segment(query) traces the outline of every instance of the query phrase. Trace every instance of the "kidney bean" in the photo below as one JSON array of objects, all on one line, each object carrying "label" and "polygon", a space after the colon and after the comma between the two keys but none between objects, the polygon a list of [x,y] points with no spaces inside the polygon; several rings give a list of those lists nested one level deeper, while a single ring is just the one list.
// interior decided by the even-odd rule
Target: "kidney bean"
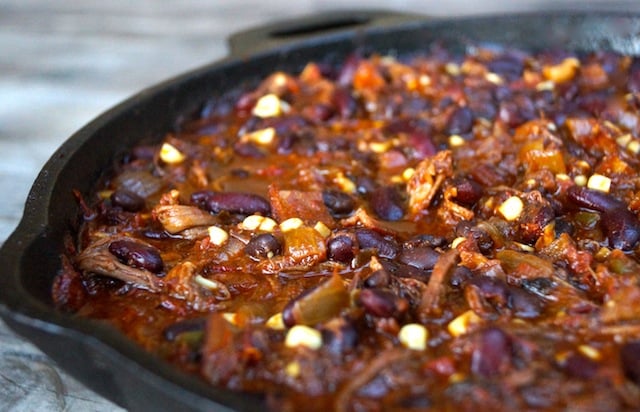
[{"label": "kidney bean", "polygon": [[452,287],[458,288],[462,286],[466,282],[473,277],[473,272],[465,266],[457,266],[451,274],[449,282]]},{"label": "kidney bean", "polygon": [[400,278],[410,278],[419,280],[425,282],[427,282],[431,274],[425,270],[398,261],[381,258],[379,261],[385,271],[394,276]]},{"label": "kidney bean", "polygon": [[524,386],[519,390],[528,407],[536,409],[546,409],[550,408],[555,404],[557,395],[557,388],[546,386]]},{"label": "kidney bean", "polygon": [[424,246],[433,248],[445,246],[448,243],[445,237],[428,234],[419,234],[404,242],[403,246],[407,248]]},{"label": "kidney bean", "polygon": [[404,206],[400,195],[394,186],[384,186],[377,189],[371,194],[370,201],[372,207],[377,216],[384,220],[393,221],[399,221],[404,215]]},{"label": "kidney bean", "polygon": [[414,394],[411,394],[404,397],[398,402],[399,409],[402,410],[408,409],[409,410],[423,410],[428,409],[432,407],[432,403],[428,395],[424,393],[418,393]]},{"label": "kidney bean", "polygon": [[567,191],[567,195],[570,201],[579,206],[597,211],[602,213],[602,223],[603,229],[608,239],[609,246],[617,249],[628,250],[632,249],[640,239],[640,223],[637,217],[631,212],[627,208],[626,204],[609,194],[587,188],[576,186],[572,186]]},{"label": "kidney bean", "polygon": [[409,135],[408,141],[413,149],[415,154],[418,159],[423,159],[427,157],[432,156],[436,153],[436,148],[432,140],[431,134],[426,132],[421,131],[417,131]]},{"label": "kidney bean", "polygon": [[481,275],[472,277],[467,283],[478,287],[478,288],[482,294],[482,296],[490,300],[499,306],[505,306],[508,300],[508,285],[502,280],[495,278]]},{"label": "kidney bean", "polygon": [[327,246],[327,253],[329,258],[335,261],[345,263],[350,263],[355,256],[354,241],[350,236],[346,235],[339,235],[328,240]]},{"label": "kidney bean", "polygon": [[406,118],[395,120],[389,123],[383,130],[385,134],[390,136],[399,134],[400,133],[407,135],[409,144],[414,151],[416,156],[421,159],[436,154],[436,149],[432,139],[432,128],[430,124],[420,119]]},{"label": "kidney bean", "polygon": [[351,351],[357,346],[358,340],[358,333],[352,321],[342,318],[336,318],[336,320],[329,321],[322,327],[321,331],[323,343],[323,347],[333,354],[338,355]]},{"label": "kidney bean", "polygon": [[491,327],[481,331],[478,336],[476,341],[476,345],[472,353],[471,362],[471,369],[473,373],[487,377],[494,376],[505,372],[511,367],[511,357],[512,345],[511,338],[503,331],[496,327]]},{"label": "kidney bean", "polygon": [[498,115],[500,119],[510,127],[516,127],[529,120],[533,119],[537,116],[536,109],[531,100],[528,96],[520,94],[513,96],[511,100],[501,102]]},{"label": "kidney bean", "polygon": [[470,132],[473,126],[473,112],[467,106],[462,106],[453,111],[448,120],[446,128],[446,132],[450,134],[462,134]]},{"label": "kidney bean", "polygon": [[490,121],[494,120],[497,114],[498,110],[490,93],[487,97],[483,98],[481,97],[468,102],[468,106],[472,111],[475,118],[482,118]]},{"label": "kidney bean", "polygon": [[522,284],[523,288],[531,293],[541,296],[546,296],[552,293],[554,288],[556,287],[556,283],[552,279],[546,278],[534,278],[532,279],[523,279]]},{"label": "kidney bean", "polygon": [[533,243],[541,236],[544,230],[545,226],[555,218],[555,214],[552,208],[548,205],[540,203],[528,203],[525,208],[519,221],[519,234],[520,238],[523,242],[528,244]]},{"label": "kidney bean", "polygon": [[556,236],[558,236],[563,233],[566,233],[571,236],[574,234],[575,230],[573,223],[568,220],[567,219],[562,217],[559,217],[555,219],[555,230]]},{"label": "kidney bean", "polygon": [[520,77],[522,74],[524,69],[524,65],[523,60],[515,56],[505,54],[497,56],[487,64],[487,67],[491,72],[507,77],[511,79]]},{"label": "kidney bean", "polygon": [[245,253],[254,260],[258,260],[266,258],[270,258],[281,253],[282,251],[282,245],[278,238],[269,233],[264,233],[253,237],[247,244],[244,249]]},{"label": "kidney bean", "polygon": [[635,57],[632,64],[629,72],[628,83],[629,90],[634,93],[640,92],[640,58]]},{"label": "kidney bean", "polygon": [[422,270],[432,270],[440,254],[427,245],[422,247],[418,247],[407,249],[403,249],[399,255],[398,260],[403,263]]},{"label": "kidney bean", "polygon": [[464,205],[469,206],[473,205],[482,197],[483,193],[483,188],[479,184],[472,180],[464,177],[457,177],[453,179],[452,184],[456,189],[457,193],[455,197],[455,201]]},{"label": "kidney bean", "polygon": [[322,198],[324,203],[329,209],[332,214],[336,216],[342,216],[347,215],[353,211],[355,205],[355,201],[349,194],[335,190],[324,190],[322,193]]},{"label": "kidney bean", "polygon": [[255,94],[251,93],[244,93],[236,101],[234,109],[239,112],[248,112],[252,110],[255,105],[257,101]]},{"label": "kidney bean", "polygon": [[265,157],[266,154],[258,147],[254,144],[250,142],[236,142],[234,145],[234,150],[239,156],[243,157],[260,158]]},{"label": "kidney bean", "polygon": [[378,289],[363,289],[358,296],[358,303],[364,308],[367,313],[377,317],[391,317],[399,315],[408,309],[408,304],[406,300],[397,297],[396,295],[389,291]]},{"label": "kidney bean", "polygon": [[145,205],[145,199],[137,194],[128,190],[124,189],[116,189],[112,194],[110,198],[113,204],[120,207],[126,211],[132,212],[136,212],[142,209]]},{"label": "kidney bean", "polygon": [[173,341],[181,334],[189,332],[203,331],[206,324],[206,317],[189,319],[179,321],[171,325],[164,329],[163,335],[167,341]]},{"label": "kidney bean", "polygon": [[353,117],[356,112],[357,108],[357,102],[348,90],[340,87],[335,89],[332,98],[332,102],[336,109],[338,114],[343,118],[349,118]]},{"label": "kidney bean", "polygon": [[637,217],[631,212],[625,208],[616,212],[604,213],[601,220],[604,231],[607,236],[610,247],[623,250],[629,250],[633,249],[640,239],[640,223]]},{"label": "kidney bean", "polygon": [[461,237],[466,237],[470,235],[482,253],[488,253],[493,250],[494,242],[491,236],[487,231],[482,228],[475,226],[469,221],[460,221],[456,226],[455,230],[456,236]]},{"label": "kidney bean", "polygon": [[163,262],[159,252],[155,247],[134,240],[126,239],[113,241],[109,246],[109,252],[116,257],[123,263],[132,267],[144,269],[156,274],[161,272],[163,268]]},{"label": "kidney bean", "polygon": [[568,199],[578,206],[597,211],[602,213],[617,210],[622,208],[626,209],[626,206],[623,202],[608,194],[600,191],[594,190],[579,186],[572,186],[567,189]]},{"label": "kidney bean", "polygon": [[218,213],[222,211],[247,215],[256,214],[268,215],[271,210],[269,202],[261,196],[254,194],[238,192],[217,192],[206,190],[193,193],[190,199],[193,203],[206,210],[213,213]]},{"label": "kidney bean", "polygon": [[334,109],[326,104],[319,103],[309,106],[305,107],[303,110],[303,114],[316,123],[320,123],[328,120],[334,113]]},{"label": "kidney bean", "polygon": [[507,305],[513,312],[516,317],[528,319],[538,317],[542,312],[543,308],[543,304],[540,298],[517,287],[512,287],[508,289],[508,301]]},{"label": "kidney bean", "polygon": [[621,347],[620,352],[620,358],[622,365],[622,367],[626,377],[640,386],[640,341],[631,341],[633,342],[628,342]]},{"label": "kidney bean", "polygon": [[367,176],[357,176],[356,181],[356,189],[359,194],[366,195],[372,193],[376,189],[377,185],[374,180]]},{"label": "kidney bean", "polygon": [[344,63],[339,72],[337,76],[337,83],[343,86],[349,86],[353,81],[354,76],[359,64],[362,59],[359,55],[355,54],[350,54],[344,61]]},{"label": "kidney bean", "polygon": [[399,247],[395,241],[386,238],[377,232],[370,229],[360,228],[355,231],[356,238],[359,245],[360,249],[376,249],[379,256],[393,259],[397,256]]},{"label": "kidney bean", "polygon": [[564,361],[561,366],[564,371],[571,376],[582,379],[588,379],[592,378],[596,375],[598,368],[598,364],[594,361],[580,354],[570,354]]},{"label": "kidney bean", "polygon": [[368,277],[366,279],[363,284],[367,288],[379,288],[388,286],[390,282],[391,278],[389,272],[383,269],[374,272]]}]

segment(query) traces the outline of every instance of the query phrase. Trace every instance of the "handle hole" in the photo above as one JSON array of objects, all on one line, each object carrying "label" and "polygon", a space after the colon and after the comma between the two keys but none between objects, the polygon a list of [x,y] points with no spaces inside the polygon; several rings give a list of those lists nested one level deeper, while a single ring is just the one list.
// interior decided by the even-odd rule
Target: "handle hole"
[{"label": "handle hole", "polygon": [[270,33],[271,37],[276,38],[289,37],[305,35],[311,35],[317,33],[354,26],[362,25],[370,22],[370,18],[366,17],[356,17],[352,16],[348,17],[340,18],[328,21],[322,21],[306,24],[303,23]]}]

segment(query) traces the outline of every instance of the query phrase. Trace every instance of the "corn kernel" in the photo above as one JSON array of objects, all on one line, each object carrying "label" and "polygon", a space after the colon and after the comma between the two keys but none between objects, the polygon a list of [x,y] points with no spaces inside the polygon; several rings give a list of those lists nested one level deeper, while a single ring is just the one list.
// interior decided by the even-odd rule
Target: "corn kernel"
[{"label": "corn kernel", "polygon": [[557,179],[555,180],[568,181],[571,179],[569,175],[562,173],[558,173],[560,174],[556,174],[555,178]]},{"label": "corn kernel", "polygon": [[574,177],[574,181],[576,185],[583,187],[587,185],[587,180],[586,176],[582,175],[578,175]]},{"label": "corn kernel", "polygon": [[257,230],[264,219],[264,217],[260,215],[250,215],[245,218],[239,225],[240,228],[246,230]]},{"label": "corn kernel", "polygon": [[257,130],[243,136],[242,139],[246,141],[250,141],[257,144],[264,146],[268,145],[272,143],[276,135],[276,130],[272,127],[263,129]]},{"label": "corn kernel", "polygon": [[587,171],[591,169],[591,167],[589,163],[583,160],[579,160],[574,164],[582,170],[585,171]]},{"label": "corn kernel", "polygon": [[277,223],[273,219],[259,215],[249,215],[237,226],[241,229],[248,230],[259,230],[263,231],[270,232],[274,230]]},{"label": "corn kernel", "polygon": [[432,84],[432,81],[429,75],[423,74],[424,75],[420,75],[418,79],[419,84],[424,87],[424,86],[428,86]]},{"label": "corn kernel", "polygon": [[398,336],[401,343],[406,347],[413,350],[425,350],[427,346],[428,331],[423,325],[415,323],[411,323],[403,326],[400,330]]},{"label": "corn kernel", "polygon": [[269,328],[276,330],[283,330],[285,329],[285,325],[282,317],[282,313],[277,313],[273,315],[266,321],[265,325]]},{"label": "corn kernel", "polygon": [[504,81],[501,76],[496,73],[491,72],[487,72],[485,76],[485,79],[491,83],[496,84],[494,85],[499,85],[503,84]]},{"label": "corn kernel", "polygon": [[498,208],[498,210],[506,220],[511,221],[516,220],[521,214],[524,208],[524,203],[519,197],[515,196],[511,196],[502,203]]},{"label": "corn kernel", "polygon": [[258,228],[259,230],[267,232],[272,232],[275,228],[277,226],[277,222],[269,217],[265,217],[260,224]]},{"label": "corn kernel", "polygon": [[569,351],[561,351],[563,352],[556,353],[554,357],[555,357],[556,362],[559,364],[564,364],[569,356],[571,352]]},{"label": "corn kernel", "polygon": [[410,180],[413,175],[414,175],[415,171],[415,169],[413,168],[408,168],[404,170],[402,174],[402,178],[406,181]]},{"label": "corn kernel", "polygon": [[550,91],[554,90],[555,86],[554,82],[550,80],[546,80],[548,81],[543,81],[537,84],[536,86],[536,90],[539,91]]},{"label": "corn kernel", "polygon": [[459,65],[455,63],[451,62],[450,62],[445,65],[445,70],[449,75],[453,76],[457,76],[461,74],[461,69]]},{"label": "corn kernel", "polygon": [[303,325],[295,325],[289,330],[285,339],[285,346],[291,348],[302,346],[315,350],[319,349],[322,345],[322,337],[320,332],[310,327]]},{"label": "corn kernel", "polygon": [[587,345],[581,345],[577,347],[579,351],[580,352],[585,356],[595,361],[599,361],[602,357],[601,352],[597,349],[591,346]]},{"label": "corn kernel", "polygon": [[465,334],[469,331],[470,327],[481,322],[482,319],[474,312],[472,310],[468,310],[460,315],[454,319],[448,324],[447,328],[450,334],[454,337],[458,337]]},{"label": "corn kernel", "polygon": [[299,362],[295,361],[291,361],[293,362],[288,363],[285,368],[285,371],[287,375],[293,378],[297,378],[300,375],[301,369]]},{"label": "corn kernel", "polygon": [[640,141],[636,140],[634,140],[630,142],[629,143],[626,147],[627,150],[637,155],[638,154],[640,153]]},{"label": "corn kernel", "polygon": [[285,232],[296,229],[302,227],[304,223],[301,219],[297,218],[290,218],[280,223],[280,229],[284,232]]},{"label": "corn kernel", "polygon": [[290,109],[287,103],[279,99],[278,95],[272,94],[268,94],[261,97],[256,103],[252,111],[252,114],[258,117],[264,118],[280,116],[281,114],[285,113]]},{"label": "corn kernel", "polygon": [[464,145],[465,143],[465,139],[458,135],[451,135],[449,138],[449,145],[452,147],[459,147]]},{"label": "corn kernel", "polygon": [[113,193],[115,191],[111,190],[103,190],[98,192],[98,196],[102,199],[106,199],[110,197]]},{"label": "corn kernel", "polygon": [[325,238],[329,237],[331,235],[331,231],[323,222],[319,221],[318,221],[314,227],[315,230],[319,233]]},{"label": "corn kernel", "polygon": [[518,247],[522,250],[528,252],[535,252],[535,248],[531,246],[519,242],[515,242],[514,240],[513,244]]},{"label": "corn kernel", "polygon": [[208,231],[210,242],[218,246],[222,245],[228,240],[229,236],[227,232],[223,229],[217,226],[209,226]]},{"label": "corn kernel", "polygon": [[389,140],[384,142],[370,142],[369,145],[369,149],[373,152],[379,154],[387,152],[390,148],[391,148],[392,144]]},{"label": "corn kernel", "polygon": [[233,325],[238,325],[238,317],[236,313],[230,312],[224,312],[226,313],[222,313],[222,317],[229,323]]},{"label": "corn kernel", "polygon": [[450,246],[452,250],[458,247],[462,242],[466,240],[466,238],[464,237],[456,237],[452,242]]},{"label": "corn kernel", "polygon": [[163,143],[160,150],[160,159],[164,162],[170,164],[176,164],[180,163],[185,159],[185,155],[172,145],[168,143]]},{"label": "corn kernel", "polygon": [[617,139],[616,137],[616,142],[619,146],[624,147],[625,147],[631,142],[632,138],[631,134],[625,134],[621,136],[620,135]]},{"label": "corn kernel", "polygon": [[451,384],[453,384],[461,382],[466,378],[465,374],[461,372],[456,372],[449,376],[448,382]]},{"label": "corn kernel", "polygon": [[341,190],[348,193],[352,193],[356,191],[356,187],[354,183],[342,173],[338,173],[335,178],[335,183],[339,186]]},{"label": "corn kernel", "polygon": [[605,176],[598,174],[593,174],[588,180],[587,187],[594,190],[598,190],[604,192],[609,192],[611,184],[611,179]]}]

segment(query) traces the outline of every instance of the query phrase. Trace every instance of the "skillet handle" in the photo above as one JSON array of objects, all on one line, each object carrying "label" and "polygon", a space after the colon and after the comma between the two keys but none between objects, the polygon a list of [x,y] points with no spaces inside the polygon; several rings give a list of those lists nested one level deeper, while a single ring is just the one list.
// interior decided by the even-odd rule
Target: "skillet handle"
[{"label": "skillet handle", "polygon": [[230,35],[228,40],[230,55],[234,57],[241,57],[250,54],[271,49],[284,47],[288,44],[326,35],[336,34],[373,27],[382,27],[403,22],[421,19],[425,16],[418,16],[405,13],[383,10],[362,10],[358,11],[340,10],[334,10],[315,14],[299,18],[279,21]]}]

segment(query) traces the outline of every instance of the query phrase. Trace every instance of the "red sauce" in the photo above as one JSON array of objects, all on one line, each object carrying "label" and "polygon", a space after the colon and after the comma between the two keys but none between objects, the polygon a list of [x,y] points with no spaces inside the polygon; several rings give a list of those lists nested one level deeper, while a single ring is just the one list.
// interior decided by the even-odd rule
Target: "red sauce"
[{"label": "red sauce", "polygon": [[274,410],[547,410],[636,410],[640,408],[640,205],[639,116],[640,64],[634,58],[606,53],[587,55],[475,49],[456,57],[440,50],[407,60],[386,57],[350,58],[332,74],[310,62],[301,73],[274,73],[254,89],[213,101],[203,117],[186,123],[155,147],[136,147],[89,200],[96,218],[84,221],[52,290],[59,308],[110,323],[147,350],[217,386],[236,391],[263,393]]}]

